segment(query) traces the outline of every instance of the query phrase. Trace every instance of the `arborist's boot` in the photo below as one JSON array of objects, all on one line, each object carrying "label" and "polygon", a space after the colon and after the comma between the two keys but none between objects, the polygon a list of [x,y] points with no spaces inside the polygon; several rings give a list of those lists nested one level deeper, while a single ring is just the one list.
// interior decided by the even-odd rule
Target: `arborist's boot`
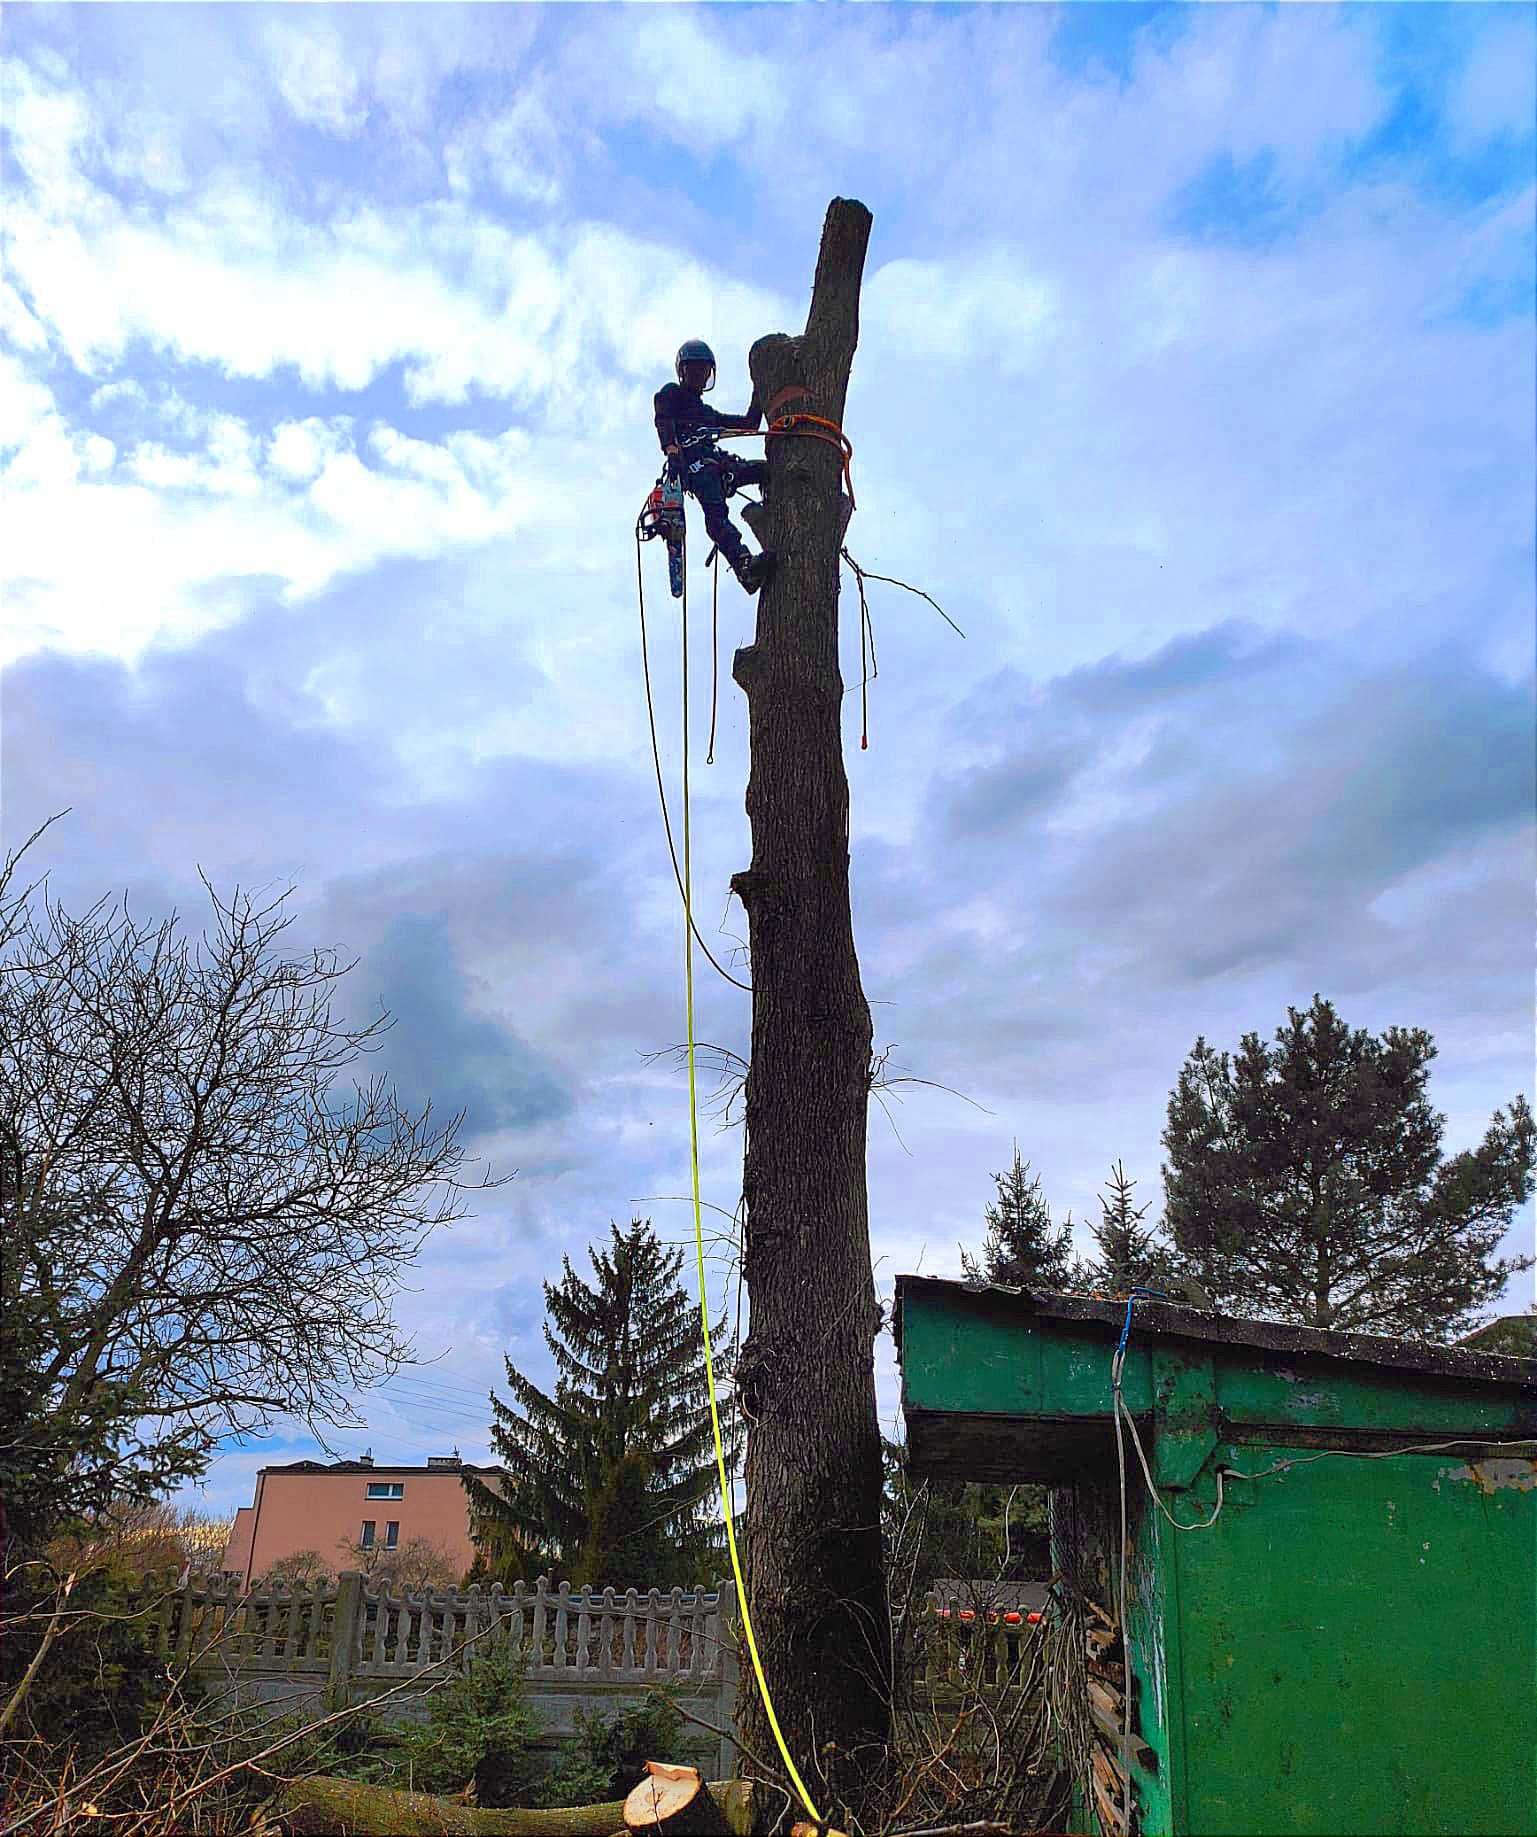
[{"label": "arborist's boot", "polygon": [[755,555],[748,555],[739,563],[733,563],[733,569],[742,588],[749,594],[754,594],[763,586],[773,573],[776,559],[775,551],[766,548]]}]

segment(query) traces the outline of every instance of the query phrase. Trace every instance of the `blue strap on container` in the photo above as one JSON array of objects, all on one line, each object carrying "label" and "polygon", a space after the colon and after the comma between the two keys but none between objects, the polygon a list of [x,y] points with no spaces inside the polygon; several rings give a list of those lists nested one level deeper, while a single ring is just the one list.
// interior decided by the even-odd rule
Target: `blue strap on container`
[{"label": "blue strap on container", "polygon": [[1129,1338],[1135,1301],[1140,1298],[1168,1299],[1167,1293],[1150,1287],[1137,1285],[1129,1291],[1125,1319],[1115,1354],[1117,1361],[1124,1355]]}]

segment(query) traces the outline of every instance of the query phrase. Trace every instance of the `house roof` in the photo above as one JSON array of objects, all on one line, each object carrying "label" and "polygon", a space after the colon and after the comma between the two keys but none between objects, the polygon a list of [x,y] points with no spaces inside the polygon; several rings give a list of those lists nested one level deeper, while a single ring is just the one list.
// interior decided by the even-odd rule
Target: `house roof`
[{"label": "house roof", "polygon": [[296,1473],[346,1475],[366,1475],[373,1478],[434,1475],[456,1475],[463,1472],[475,1474],[500,1472],[499,1468],[462,1461],[450,1465],[394,1464],[356,1460],[340,1460],[329,1464],[306,1459],[290,1463],[263,1466],[259,1473]]}]

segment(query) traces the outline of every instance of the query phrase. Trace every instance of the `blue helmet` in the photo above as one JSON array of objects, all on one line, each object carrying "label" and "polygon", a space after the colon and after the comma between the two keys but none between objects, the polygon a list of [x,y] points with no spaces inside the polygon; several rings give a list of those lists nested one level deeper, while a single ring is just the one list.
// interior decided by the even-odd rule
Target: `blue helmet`
[{"label": "blue helmet", "polygon": [[707,363],[710,367],[709,380],[703,386],[701,393],[708,392],[714,385],[716,373],[716,361],[713,351],[703,340],[691,339],[686,341],[679,347],[675,360],[675,370],[678,380],[682,384],[684,365],[691,362]]}]

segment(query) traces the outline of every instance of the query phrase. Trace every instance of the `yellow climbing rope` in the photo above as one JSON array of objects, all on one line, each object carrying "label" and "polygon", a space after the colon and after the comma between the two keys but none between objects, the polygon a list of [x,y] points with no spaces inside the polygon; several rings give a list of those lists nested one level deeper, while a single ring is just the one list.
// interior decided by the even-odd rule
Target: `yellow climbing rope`
[{"label": "yellow climbing rope", "polygon": [[734,1518],[723,1447],[710,1332],[701,1197],[693,978],[694,929],[691,905],[691,841],[687,557],[685,545],[682,609],[682,857],[682,886],[685,920],[685,991],[691,1171],[701,1321],[714,1447],[728,1546],[746,1640],[759,1692],[779,1753],[812,1822],[821,1823],[820,1816],[792,1758],[780,1728],[758,1650],[734,1530]]}]

